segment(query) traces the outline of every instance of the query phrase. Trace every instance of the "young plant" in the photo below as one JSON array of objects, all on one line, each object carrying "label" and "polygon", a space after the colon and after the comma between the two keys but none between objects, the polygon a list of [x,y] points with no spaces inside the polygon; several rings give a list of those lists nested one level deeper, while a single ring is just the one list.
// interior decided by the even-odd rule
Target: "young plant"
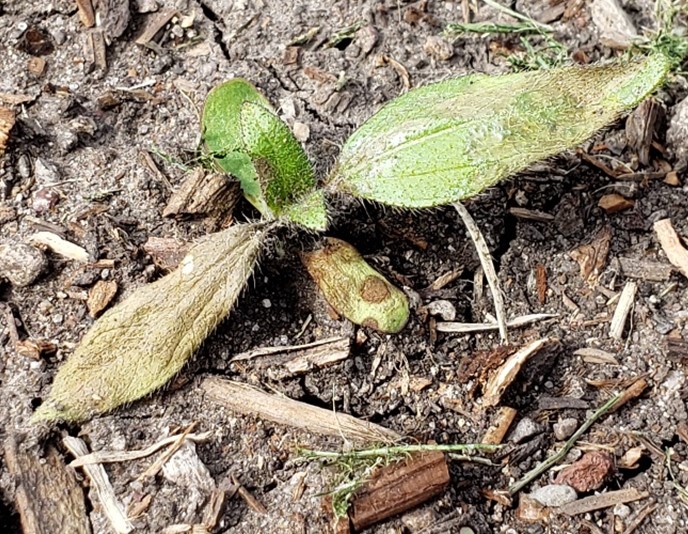
[{"label": "young plant", "polygon": [[[284,223],[320,232],[327,227],[326,194],[340,193],[403,208],[432,207],[467,199],[532,164],[580,143],[649,96],[665,79],[670,65],[664,54],[654,53],[642,59],[588,67],[572,67],[499,76],[469,75],[415,89],[385,105],[346,140],[334,169],[318,188],[312,167],[300,145],[263,96],[245,80],[231,80],[209,93],[202,117],[203,143],[218,167],[238,180],[246,197],[260,211],[263,221],[233,226],[198,243],[175,272],[137,291],[116,307],[104,314],[86,335],[80,345],[58,372],[48,399],[35,413],[33,419],[79,421],[143,397],[162,386],[181,369],[203,340],[227,315],[250,275],[268,233]],[[305,254],[305,264],[332,306],[350,321],[394,333],[404,327],[408,316],[407,298],[367,264],[348,243],[330,239],[322,250]]]}]

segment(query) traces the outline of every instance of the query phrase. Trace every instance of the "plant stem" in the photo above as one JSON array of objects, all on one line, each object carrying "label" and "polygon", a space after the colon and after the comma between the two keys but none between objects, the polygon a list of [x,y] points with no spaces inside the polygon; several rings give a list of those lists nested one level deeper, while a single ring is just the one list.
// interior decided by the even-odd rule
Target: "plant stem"
[{"label": "plant stem", "polygon": [[624,395],[624,391],[614,396],[595,411],[571,437],[558,452],[527,473],[521,480],[509,487],[509,494],[512,495],[516,493],[554,465],[563,460],[576,442],[597,420],[611,410]]}]

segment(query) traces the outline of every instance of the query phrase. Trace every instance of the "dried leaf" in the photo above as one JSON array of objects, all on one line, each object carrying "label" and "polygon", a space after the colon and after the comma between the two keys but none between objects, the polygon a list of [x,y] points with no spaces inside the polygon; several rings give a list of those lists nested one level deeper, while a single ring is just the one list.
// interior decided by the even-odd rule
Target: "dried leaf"
[{"label": "dried leaf", "polygon": [[561,484],[570,486],[580,493],[584,493],[600,488],[614,469],[614,463],[610,455],[603,451],[595,451],[585,454],[582,458],[571,465],[560,471],[555,480],[555,484]]},{"label": "dried leaf", "polygon": [[57,373],[49,397],[34,414],[32,421],[50,420],[80,421],[143,397],[162,386],[179,371],[207,336],[229,312],[251,273],[258,256],[265,231],[261,224],[236,225],[210,236],[192,248],[176,271],[153,283],[139,288],[120,304],[105,313],[91,328],[75,351]]},{"label": "dried leaf", "polygon": [[351,245],[339,239],[327,238],[325,246],[318,250],[303,254],[302,259],[307,269],[320,288],[330,305],[339,313],[356,324],[367,326],[384,332],[393,333],[399,332],[405,325],[409,316],[408,301],[404,293],[392,285],[381,275],[369,266],[357,250]]},{"label": "dried leaf", "polygon": [[663,82],[669,69],[669,61],[663,55],[652,55],[640,61],[614,63],[600,66],[563,68],[498,76],[472,75],[440,82],[413,90],[387,104],[355,132],[343,146],[338,163],[327,182],[332,189],[375,201],[403,207],[430,207],[454,202],[474,196],[488,187],[534,163],[578,144],[640,102]]}]

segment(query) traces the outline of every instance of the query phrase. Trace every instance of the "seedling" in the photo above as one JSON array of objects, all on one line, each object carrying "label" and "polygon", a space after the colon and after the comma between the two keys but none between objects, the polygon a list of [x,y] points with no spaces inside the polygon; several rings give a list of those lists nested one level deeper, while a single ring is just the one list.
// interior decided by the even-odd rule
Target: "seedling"
[{"label": "seedling", "polygon": [[[454,203],[471,197],[532,164],[581,143],[652,93],[665,80],[670,64],[664,54],[655,53],[641,59],[582,68],[572,67],[499,76],[469,75],[415,89],[385,105],[346,140],[335,166],[320,186],[302,148],[268,102],[247,80],[232,80],[217,87],[207,97],[202,120],[204,145],[215,165],[238,180],[246,197],[261,213],[262,221],[230,227],[198,243],[173,273],[137,291],[98,320],[56,376],[49,398],[34,414],[33,420],[82,420],[142,397],[162,386],[179,371],[209,333],[224,319],[237,299],[259,257],[265,236],[281,225],[291,225],[311,231],[324,231],[327,226],[326,197],[333,194],[343,194],[403,208],[422,208]],[[330,239],[322,250],[305,255],[305,263],[331,305],[349,320],[388,332],[397,332],[405,325],[408,314],[407,298],[367,264],[349,244]]]}]

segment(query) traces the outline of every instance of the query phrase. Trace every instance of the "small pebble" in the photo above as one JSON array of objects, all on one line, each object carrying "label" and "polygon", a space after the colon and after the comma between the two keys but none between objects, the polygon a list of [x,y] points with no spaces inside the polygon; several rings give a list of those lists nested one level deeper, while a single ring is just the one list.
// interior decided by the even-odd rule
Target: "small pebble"
[{"label": "small pebble", "polygon": [[526,417],[519,421],[512,433],[509,440],[515,443],[521,443],[542,432],[541,426],[530,418]]},{"label": "small pebble", "polygon": [[271,308],[272,304],[270,300],[268,299],[263,299],[261,303],[264,308]]},{"label": "small pebble", "polygon": [[454,50],[452,44],[437,36],[429,36],[426,40],[423,46],[423,50],[431,57],[439,61],[445,61],[451,58],[454,54]]},{"label": "small pebble", "polygon": [[578,427],[578,422],[576,418],[566,418],[553,425],[554,434],[557,440],[562,441],[566,440],[575,432]]},{"label": "small pebble", "polygon": [[48,263],[46,258],[42,251],[36,248],[26,244],[18,242],[8,242],[0,245],[0,276],[6,278],[14,285],[20,287],[28,286],[36,280]]},{"label": "small pebble", "polygon": [[619,518],[624,519],[628,517],[631,513],[630,507],[623,503],[619,503],[614,506],[613,510],[613,514]]},{"label": "small pebble", "polygon": [[560,485],[550,484],[537,489],[530,494],[531,498],[544,505],[550,507],[559,507],[574,501],[577,500],[577,494],[575,490],[569,486],[565,485]]},{"label": "small pebble", "polygon": [[445,321],[453,321],[456,317],[456,309],[454,305],[450,302],[446,300],[439,300],[431,302],[427,306],[428,312],[433,316],[439,316]]}]

